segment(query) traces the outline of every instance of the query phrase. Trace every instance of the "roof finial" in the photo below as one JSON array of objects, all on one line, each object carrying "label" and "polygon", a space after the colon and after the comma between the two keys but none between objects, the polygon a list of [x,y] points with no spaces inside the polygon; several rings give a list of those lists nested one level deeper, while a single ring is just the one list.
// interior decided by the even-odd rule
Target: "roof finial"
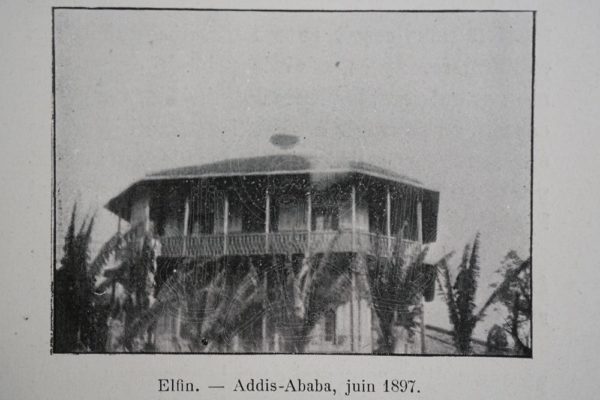
[{"label": "roof finial", "polygon": [[274,134],[269,139],[270,143],[279,148],[285,150],[291,149],[293,147],[298,143],[299,139],[296,135],[278,134]]}]

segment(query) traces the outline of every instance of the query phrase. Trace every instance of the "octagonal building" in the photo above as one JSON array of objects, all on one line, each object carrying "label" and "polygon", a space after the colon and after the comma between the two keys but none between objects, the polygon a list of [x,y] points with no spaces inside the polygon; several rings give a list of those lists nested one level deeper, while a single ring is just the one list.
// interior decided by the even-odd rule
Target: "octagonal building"
[{"label": "octagonal building", "polygon": [[[121,220],[127,221],[131,227],[150,234],[160,242],[160,250],[157,256],[156,284],[158,288],[187,260],[249,260],[260,269],[267,259],[287,259],[298,265],[308,257],[325,253],[334,253],[349,261],[359,256],[365,259],[390,256],[393,251],[400,251],[407,261],[417,255],[423,245],[436,241],[439,193],[426,187],[420,182],[390,170],[360,161],[334,161],[320,157],[291,154],[232,159],[195,166],[170,169],[149,174],[110,200],[106,207]],[[323,314],[315,325],[307,349],[312,352],[371,352],[375,339],[372,308],[367,298],[359,293],[353,278],[350,300]],[[157,349],[165,351],[175,351],[185,345],[186,340],[180,312],[167,314],[157,325]],[[264,316],[256,322],[256,343],[236,346],[260,352],[280,351],[277,327]],[[275,285],[265,273],[261,273],[266,285]],[[229,261],[221,262],[222,268],[227,268]]]}]

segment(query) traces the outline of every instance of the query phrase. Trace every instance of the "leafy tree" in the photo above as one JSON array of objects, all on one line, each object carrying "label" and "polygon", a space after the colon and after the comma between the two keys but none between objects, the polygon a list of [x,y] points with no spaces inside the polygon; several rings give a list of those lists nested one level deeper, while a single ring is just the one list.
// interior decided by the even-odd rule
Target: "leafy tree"
[{"label": "leafy tree", "polygon": [[531,356],[531,348],[528,343],[532,312],[531,303],[531,259],[522,260],[515,251],[510,251],[506,256],[502,263],[501,268],[497,271],[502,275],[502,280],[500,284],[490,285],[495,288],[493,302],[499,302],[504,305],[508,312],[508,317],[504,325],[504,329],[510,334],[514,342],[515,352],[520,355]]},{"label": "leafy tree", "polygon": [[[468,355],[471,351],[471,336],[476,325],[485,315],[485,311],[493,304],[500,302],[508,309],[509,315],[503,327],[511,336],[515,343],[515,351],[519,354],[530,356],[532,351],[528,344],[527,329],[530,325],[531,317],[531,259],[523,260],[513,251],[508,253],[498,272],[502,274],[502,281],[498,284],[489,285],[495,289],[480,309],[475,313],[476,306],[474,301],[477,288],[480,267],[478,259],[479,241],[478,233],[472,245],[466,244],[463,254],[462,260],[458,267],[458,275],[454,284],[447,264],[450,255],[446,256],[440,263],[442,278],[438,284],[445,297],[449,312],[450,321],[453,327],[454,342],[458,352]],[[497,328],[493,334],[498,336]]]},{"label": "leafy tree", "polygon": [[70,223],[67,232],[63,249],[64,253],[59,268],[55,270],[54,293],[54,352],[96,351],[104,331],[102,327],[102,314],[106,311],[94,301],[93,283],[88,274],[89,258],[89,247],[95,218],[85,218],[78,230],[76,226],[77,208],[75,204],[72,210]]},{"label": "leafy tree", "polygon": [[508,351],[508,342],[507,335],[505,331],[500,325],[495,325],[489,330],[486,343],[486,352],[489,354],[506,354]]}]

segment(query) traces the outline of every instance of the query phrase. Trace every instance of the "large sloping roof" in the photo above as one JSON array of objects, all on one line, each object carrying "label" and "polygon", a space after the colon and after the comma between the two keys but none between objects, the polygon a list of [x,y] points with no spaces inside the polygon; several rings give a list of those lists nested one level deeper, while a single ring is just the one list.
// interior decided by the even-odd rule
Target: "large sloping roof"
[{"label": "large sloping roof", "polygon": [[[151,185],[155,182],[171,180],[252,175],[263,175],[308,174],[333,174],[358,173],[425,189],[421,182],[390,170],[366,162],[328,157],[319,157],[307,155],[289,154],[272,155],[229,159],[210,163],[164,170],[148,174],[143,178],[135,182],[122,192],[107,203],[106,208],[117,215],[121,215],[131,196],[137,188],[146,185]],[[127,215],[122,216],[128,219]]]},{"label": "large sloping roof", "polygon": [[312,156],[292,154],[280,154],[245,158],[237,158],[199,165],[163,170],[147,175],[147,179],[199,178],[204,177],[245,175],[268,175],[292,173],[317,173],[354,172],[372,175],[421,187],[421,182],[387,169],[361,161],[332,159]]}]

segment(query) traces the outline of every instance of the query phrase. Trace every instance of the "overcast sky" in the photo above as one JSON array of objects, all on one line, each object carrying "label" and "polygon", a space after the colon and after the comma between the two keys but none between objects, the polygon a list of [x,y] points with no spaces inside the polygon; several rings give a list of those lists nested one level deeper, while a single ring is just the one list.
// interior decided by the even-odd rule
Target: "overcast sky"
[{"label": "overcast sky", "polygon": [[[531,57],[532,15],[527,13],[300,13],[107,11],[57,10],[55,16],[56,94],[57,239],[60,247],[72,205],[76,200],[83,211],[98,212],[93,244],[98,247],[116,231],[116,219],[101,207],[110,199],[135,180],[152,171],[234,157],[261,155],[279,152],[267,141],[274,132],[301,136],[297,152],[348,156],[386,167],[415,178],[440,191],[439,238],[431,253],[437,256],[451,250],[459,250],[481,231],[482,289],[479,294],[482,302],[502,258],[511,248],[527,258],[529,247]],[[428,305],[428,323],[449,326],[443,303]],[[492,315],[478,331],[480,338],[493,320]]]}]

